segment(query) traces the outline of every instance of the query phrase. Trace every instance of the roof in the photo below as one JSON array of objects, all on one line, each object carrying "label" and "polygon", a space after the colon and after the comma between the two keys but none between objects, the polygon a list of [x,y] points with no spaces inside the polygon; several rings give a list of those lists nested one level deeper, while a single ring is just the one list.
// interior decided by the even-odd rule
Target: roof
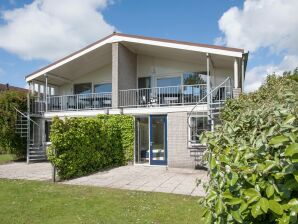
[{"label": "roof", "polygon": [[13,86],[11,86],[8,84],[1,84],[0,82],[0,92],[7,91],[7,90],[11,90],[23,92],[27,92],[28,91],[27,89]]},{"label": "roof", "polygon": [[[148,37],[137,35],[118,33],[115,32],[93,43],[88,45],[85,47],[66,56],[30,74],[26,76],[26,81],[27,78],[43,71],[45,71],[52,67],[58,67],[61,65],[57,65],[64,61],[68,61],[78,55],[82,54],[86,51],[90,51],[108,43],[127,41],[138,43],[137,40],[148,41],[147,45],[148,44],[155,45],[155,43],[163,43],[169,45],[181,46],[185,46],[187,50],[192,50],[192,48],[206,49],[210,49],[211,53],[217,50],[221,52],[231,52],[236,53],[228,56],[237,55],[238,57],[244,53],[244,49],[235,48],[219,46],[217,45],[213,45],[197,43],[167,39]],[[158,46],[162,46],[157,44],[156,44]]]}]

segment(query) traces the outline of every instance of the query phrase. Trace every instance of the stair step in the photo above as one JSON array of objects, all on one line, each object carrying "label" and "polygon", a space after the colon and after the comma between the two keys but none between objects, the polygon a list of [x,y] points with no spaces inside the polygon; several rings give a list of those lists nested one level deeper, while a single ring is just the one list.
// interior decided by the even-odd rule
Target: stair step
[{"label": "stair step", "polygon": [[46,155],[29,155],[29,158],[46,158]]},{"label": "stair step", "polygon": [[41,161],[45,161],[48,159],[46,158],[41,158],[35,159],[29,158],[29,162],[36,162]]},{"label": "stair step", "polygon": [[45,154],[47,152],[44,150],[32,150],[31,152],[31,150],[28,152],[33,154],[36,153],[40,153],[41,155],[41,153]]}]

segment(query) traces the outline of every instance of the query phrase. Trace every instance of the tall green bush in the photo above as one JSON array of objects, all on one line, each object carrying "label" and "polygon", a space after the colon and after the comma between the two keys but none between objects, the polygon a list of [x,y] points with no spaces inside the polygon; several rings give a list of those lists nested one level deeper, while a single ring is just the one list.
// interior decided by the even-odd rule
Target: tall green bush
[{"label": "tall green bush", "polygon": [[133,117],[125,115],[100,115],[93,118],[66,118],[64,121],[58,118],[54,118],[51,128],[51,132],[50,137],[52,145],[48,151],[48,158],[57,168],[59,176],[63,179],[67,179],[88,174],[103,168],[124,165],[129,161],[133,160],[134,131],[133,126]]},{"label": "tall green bush", "polygon": [[206,197],[201,201],[205,207],[204,217],[207,223],[297,223],[298,203],[298,83],[289,76],[277,77],[273,75],[268,77],[267,81],[257,92],[242,96],[238,99],[228,102],[222,114],[222,125],[217,127],[215,132],[206,132],[201,137],[202,141],[206,143],[208,147],[206,157],[210,166],[210,180],[206,187]]},{"label": "tall green bush", "polygon": [[0,153],[11,153],[15,154],[19,157],[25,156],[26,152],[26,144],[25,139],[21,138],[18,134],[16,134],[15,128],[17,116],[15,109],[16,108],[22,111],[26,111],[27,103],[26,93],[12,90],[0,92]]}]

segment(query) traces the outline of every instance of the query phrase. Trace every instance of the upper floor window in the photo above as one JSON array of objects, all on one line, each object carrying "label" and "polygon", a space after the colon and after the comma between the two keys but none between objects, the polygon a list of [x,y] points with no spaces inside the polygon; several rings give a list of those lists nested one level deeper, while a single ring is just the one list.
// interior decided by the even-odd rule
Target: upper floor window
[{"label": "upper floor window", "polygon": [[183,84],[185,85],[189,85],[206,84],[207,82],[207,72],[188,72],[183,74]]},{"label": "upper floor window", "polygon": [[177,76],[175,77],[171,77],[157,78],[157,87],[162,87],[177,86],[181,85],[181,76]]},{"label": "upper floor window", "polygon": [[74,94],[83,94],[92,93],[92,83],[82,83],[80,84],[75,84],[74,87]]},{"label": "upper floor window", "polygon": [[138,78],[138,87],[139,89],[146,88],[151,88],[151,77],[140,77],[142,78]]},{"label": "upper floor window", "polygon": [[94,93],[108,93],[112,92],[112,84],[110,83],[103,83],[99,84],[95,84],[94,87]]}]

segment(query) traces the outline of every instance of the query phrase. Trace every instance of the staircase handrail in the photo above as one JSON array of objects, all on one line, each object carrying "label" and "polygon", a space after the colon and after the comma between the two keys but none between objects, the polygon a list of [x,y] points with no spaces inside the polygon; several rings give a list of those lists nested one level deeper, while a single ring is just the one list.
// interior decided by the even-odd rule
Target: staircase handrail
[{"label": "staircase handrail", "polygon": [[229,79],[231,85],[231,78],[229,77],[227,78],[220,84],[212,90],[201,99],[200,99],[192,109],[188,115],[188,117],[187,117],[189,128],[190,126],[190,121],[189,123],[190,117],[192,114],[192,113],[196,107],[202,103],[203,101],[204,100],[209,96],[216,90],[223,86]]},{"label": "staircase handrail", "polygon": [[37,123],[33,120],[27,115],[23,113],[15,107],[14,108],[15,110],[24,117],[25,117],[31,121],[36,125],[39,127],[40,127],[38,123]]}]

